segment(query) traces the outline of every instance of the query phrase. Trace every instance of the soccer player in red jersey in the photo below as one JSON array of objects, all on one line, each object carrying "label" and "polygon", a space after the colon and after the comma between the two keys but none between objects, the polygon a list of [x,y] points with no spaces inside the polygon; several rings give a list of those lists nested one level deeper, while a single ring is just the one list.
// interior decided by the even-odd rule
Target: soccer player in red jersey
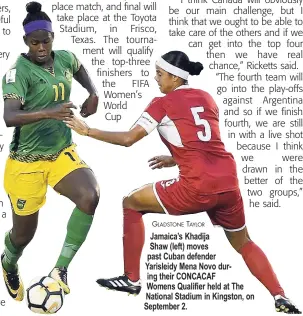
[{"label": "soccer player in red jersey", "polygon": [[150,184],[132,192],[123,201],[124,223],[123,245],[124,249],[124,275],[109,279],[100,279],[96,282],[104,287],[137,295],[141,291],[140,272],[140,259],[144,241],[144,225],[142,217],[145,213],[158,213],[176,215],[192,214],[206,211],[213,224],[222,226],[229,241],[233,247],[242,257],[251,272],[268,290],[274,298],[276,311],[297,314],[301,313],[286,296],[265,254],[250,238],[245,223],[244,208],[237,177],[236,164],[232,154],[226,151],[220,136],[218,107],[213,99],[207,92],[189,87],[187,81],[189,75],[199,75],[203,68],[201,63],[191,62],[185,53],[177,51],[172,51],[162,56],[156,63],[156,80],[161,91],[165,96],[153,99],[131,130],[126,132],[108,132],[88,127],[84,122],[75,117],[68,119],[65,124],[80,134],[84,135],[106,142],[127,147],[132,145],[150,133],[157,127],[161,139],[170,151],[171,156],[163,156],[155,157],[150,160],[150,166],[154,169],[178,165],[180,171],[179,176],[175,179]]}]

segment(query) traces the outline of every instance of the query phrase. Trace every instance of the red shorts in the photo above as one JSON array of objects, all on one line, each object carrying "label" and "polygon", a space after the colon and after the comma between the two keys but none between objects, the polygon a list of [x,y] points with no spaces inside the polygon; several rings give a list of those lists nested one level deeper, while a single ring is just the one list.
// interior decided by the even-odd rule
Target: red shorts
[{"label": "red shorts", "polygon": [[210,219],[213,224],[222,226],[225,230],[236,231],[243,229],[245,226],[245,219],[243,202],[240,191],[239,189],[232,191],[210,195],[198,195],[186,189],[181,179],[174,179],[170,180],[160,181],[153,184],[154,192],[159,202],[167,214],[174,215],[183,215],[199,213],[206,211]]}]

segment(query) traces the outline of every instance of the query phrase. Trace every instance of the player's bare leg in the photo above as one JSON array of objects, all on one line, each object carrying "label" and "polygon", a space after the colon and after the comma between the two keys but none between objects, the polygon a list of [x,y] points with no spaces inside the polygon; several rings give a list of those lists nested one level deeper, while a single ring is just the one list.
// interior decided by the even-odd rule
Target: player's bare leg
[{"label": "player's bare leg", "polygon": [[99,187],[92,171],[87,168],[81,168],[75,170],[63,178],[54,188],[58,192],[62,195],[70,199],[76,206],[69,220],[67,227],[67,233],[61,252],[54,269],[49,274],[51,277],[58,281],[66,294],[70,293],[70,289],[67,280],[67,269],[77,252],[85,240],[92,224],[95,211],[99,201]]},{"label": "player's bare leg", "polygon": [[18,301],[22,301],[24,297],[24,287],[22,281],[20,277],[17,263],[22,254],[23,250],[30,242],[34,236],[37,227],[38,221],[38,212],[34,213],[34,214],[26,216],[20,216],[14,213],[13,214],[13,227],[10,231],[6,233],[5,238],[5,250],[1,256],[1,260],[4,280],[8,291],[11,297]]},{"label": "player's bare leg", "polygon": [[241,230],[237,231],[231,231],[225,230],[225,233],[230,243],[235,250],[240,254],[241,254],[246,264],[251,272],[268,290],[275,299],[275,306],[277,312],[282,312],[290,314],[302,314],[289,299],[285,297],[284,291],[280,285],[278,280],[266,256],[263,252],[250,238],[246,227]]},{"label": "player's bare leg", "polygon": [[101,279],[97,280],[98,284],[109,289],[126,292],[130,294],[139,294],[141,290],[140,273],[140,263],[141,253],[144,245],[145,235],[144,223],[142,217],[143,214],[148,213],[156,213],[163,214],[165,213],[162,207],[159,203],[154,193],[152,184],[148,184],[134,191],[124,198],[123,203],[123,212],[124,216],[123,235],[124,263],[124,275],[109,279]]}]

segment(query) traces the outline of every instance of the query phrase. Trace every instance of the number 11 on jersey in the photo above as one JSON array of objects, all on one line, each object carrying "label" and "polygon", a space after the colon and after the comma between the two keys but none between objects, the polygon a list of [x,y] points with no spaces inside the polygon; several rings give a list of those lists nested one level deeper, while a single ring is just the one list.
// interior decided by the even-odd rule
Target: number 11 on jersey
[{"label": "number 11 on jersey", "polygon": [[61,100],[64,101],[65,95],[65,88],[63,83],[61,81],[58,85],[54,85],[52,86],[55,91],[55,98],[54,100],[55,102],[58,101],[59,97],[59,92],[61,92]]},{"label": "number 11 on jersey", "polygon": [[203,113],[204,111],[204,107],[202,106],[198,107],[195,107],[191,108],[191,111],[194,118],[195,124],[198,126],[202,125],[203,127],[204,125],[204,129],[205,135],[202,131],[198,131],[197,134],[198,138],[202,141],[209,141],[211,138],[211,128],[209,123],[207,120],[203,119],[200,118],[199,113]]}]

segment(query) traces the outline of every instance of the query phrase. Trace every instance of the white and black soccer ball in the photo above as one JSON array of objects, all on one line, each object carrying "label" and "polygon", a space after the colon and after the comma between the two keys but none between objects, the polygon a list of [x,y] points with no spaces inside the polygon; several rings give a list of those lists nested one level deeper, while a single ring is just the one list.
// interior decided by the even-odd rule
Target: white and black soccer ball
[{"label": "white and black soccer ball", "polygon": [[36,313],[45,314],[51,314],[55,313],[62,307],[64,299],[64,292],[59,283],[50,277],[45,276],[43,277],[37,277],[31,281],[29,286],[26,291],[26,296],[28,308],[32,311]]}]

